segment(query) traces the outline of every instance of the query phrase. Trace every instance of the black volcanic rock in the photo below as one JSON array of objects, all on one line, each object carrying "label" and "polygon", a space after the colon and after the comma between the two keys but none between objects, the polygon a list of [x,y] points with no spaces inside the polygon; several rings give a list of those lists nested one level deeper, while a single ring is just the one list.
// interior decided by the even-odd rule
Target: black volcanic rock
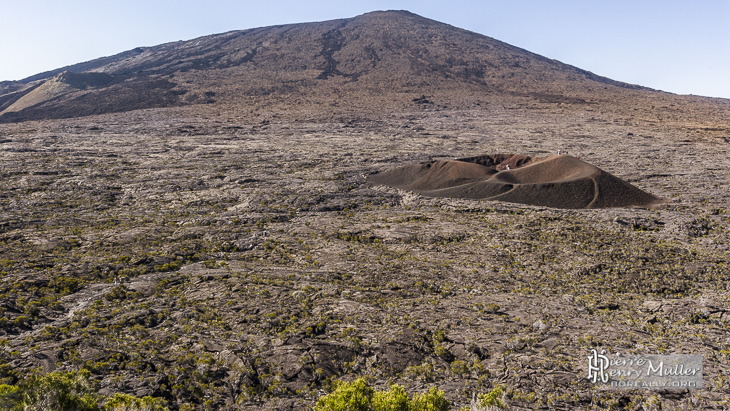
[{"label": "black volcanic rock", "polygon": [[[66,390],[28,391],[75,380],[105,407],[115,395],[149,396],[142,404],[165,402],[169,410],[308,410],[338,383],[363,378],[378,392],[397,384],[411,397],[438,388],[457,410],[499,386],[510,392],[504,403],[510,409],[533,409],[538,402],[559,409],[601,408],[630,401],[638,408],[661,409],[713,409],[730,395],[728,384],[669,397],[666,390],[604,390],[585,380],[584,358],[592,346],[648,354],[667,348],[704,356],[706,375],[730,375],[730,364],[720,351],[727,342],[730,175],[730,101],[621,87],[592,79],[590,75],[481,36],[401,12],[385,12],[332,22],[262,28],[138,50],[91,63],[84,70],[64,69],[24,84],[8,84],[0,108],[14,106],[3,121],[70,116],[147,107],[165,107],[76,118],[0,125],[0,385],[0,405],[40,409]],[[427,197],[400,172],[387,179],[423,194],[370,184],[383,171],[419,163],[454,166],[454,174],[426,173],[432,188],[491,174],[502,187],[522,185],[512,193],[544,194],[530,205],[475,198]],[[614,205],[626,196],[626,185],[602,178],[580,160],[670,201],[658,209],[565,210],[546,206],[547,200],[576,203],[581,193],[559,187],[599,189],[593,205]],[[527,159],[554,157],[540,166]]]},{"label": "black volcanic rock", "polygon": [[[611,80],[478,34],[402,11],[371,12],[354,18],[321,22],[275,26],[231,32],[133,50],[39,74],[12,84],[4,84],[2,90],[16,93],[0,96],[0,122],[14,122],[34,119],[71,117],[155,107],[212,102],[211,94],[230,102],[250,95],[284,99],[294,93],[318,96],[315,102],[329,102],[333,91],[340,96],[379,95],[416,92],[424,95],[441,90],[464,90],[471,93],[526,96],[548,101],[587,103],[583,97],[595,88],[632,88],[637,87]],[[59,98],[57,94],[20,110],[7,109],[28,94],[28,90],[17,92],[22,86],[52,79],[59,74],[78,79],[81,72],[86,80],[114,77],[115,81],[95,83],[92,92],[81,86]]]}]

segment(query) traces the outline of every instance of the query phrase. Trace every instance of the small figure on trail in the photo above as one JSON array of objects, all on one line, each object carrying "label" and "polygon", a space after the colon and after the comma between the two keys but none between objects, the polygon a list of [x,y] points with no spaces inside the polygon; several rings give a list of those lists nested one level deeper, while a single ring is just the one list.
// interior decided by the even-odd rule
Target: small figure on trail
[{"label": "small figure on trail", "polygon": [[114,281],[114,285],[117,286],[119,284],[118,277],[115,277]]}]

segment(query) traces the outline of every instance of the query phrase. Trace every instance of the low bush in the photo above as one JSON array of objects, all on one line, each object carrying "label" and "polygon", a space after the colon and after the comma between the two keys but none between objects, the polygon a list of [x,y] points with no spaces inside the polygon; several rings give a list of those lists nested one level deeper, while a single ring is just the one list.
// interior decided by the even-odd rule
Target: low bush
[{"label": "low bush", "polygon": [[333,392],[319,399],[314,407],[314,411],[445,411],[449,409],[450,405],[443,392],[434,387],[427,392],[410,398],[402,386],[394,385],[387,391],[376,391],[366,384],[365,379],[361,378],[349,383],[338,382]]},{"label": "low bush", "polygon": [[96,388],[89,378],[90,374],[88,370],[83,369],[76,372],[53,372],[44,375],[35,373],[31,374],[14,385],[0,384],[0,410],[17,411],[53,410],[58,411],[163,411],[167,410],[165,399],[147,397],[140,398],[118,393],[109,398],[98,395]]}]

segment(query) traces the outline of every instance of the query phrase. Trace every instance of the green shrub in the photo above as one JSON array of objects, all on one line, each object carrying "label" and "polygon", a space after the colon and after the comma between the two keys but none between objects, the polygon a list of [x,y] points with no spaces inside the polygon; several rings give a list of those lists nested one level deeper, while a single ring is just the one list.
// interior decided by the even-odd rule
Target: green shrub
[{"label": "green shrub", "polygon": [[506,409],[506,405],[504,401],[505,393],[501,386],[497,386],[486,394],[479,394],[476,399],[472,399],[470,410],[473,411],[482,411],[502,409]]},{"label": "green shrub", "polygon": [[403,387],[398,385],[392,385],[389,391],[379,391],[374,394],[372,401],[372,409],[376,411],[408,411],[410,403],[408,395]]},{"label": "green shrub", "polygon": [[449,409],[450,405],[448,401],[445,397],[444,392],[439,390],[435,387],[431,387],[431,389],[426,393],[414,396],[411,406],[407,409],[417,411],[445,411]]},{"label": "green shrub", "polygon": [[407,377],[420,380],[426,382],[433,382],[437,379],[438,375],[438,369],[435,368],[434,365],[428,362],[425,362],[418,366],[408,366],[404,371],[404,375]]},{"label": "green shrub", "polygon": [[360,378],[350,383],[338,382],[333,392],[319,399],[313,411],[447,411],[450,405],[443,392],[433,387],[426,393],[415,395],[411,400],[402,386],[394,385],[387,391],[376,391],[367,385],[364,379]]},{"label": "green shrub", "polygon": [[434,348],[434,352],[437,356],[446,361],[450,363],[455,359],[454,355],[445,347],[439,343],[437,343]]},{"label": "green shrub", "polygon": [[49,284],[49,287],[53,289],[62,295],[68,295],[73,293],[80,289],[83,285],[82,281],[76,278],[70,277],[60,276],[52,279]]},{"label": "green shrub", "polygon": [[44,375],[32,374],[14,386],[4,385],[0,386],[0,402],[6,410],[21,410],[25,411],[36,410],[73,410],[82,411],[86,410],[93,411],[98,410],[98,398],[88,380],[88,371],[82,370],[76,373],[72,372],[54,372]]},{"label": "green shrub", "polygon": [[104,404],[103,411],[163,411],[168,410],[165,399],[155,398],[148,396],[141,398],[136,397],[126,394],[116,393]]},{"label": "green shrub", "polygon": [[470,376],[470,371],[469,364],[464,361],[460,360],[456,360],[451,363],[451,371],[455,376],[466,377]]},{"label": "green shrub", "polygon": [[128,289],[125,285],[121,284],[116,286],[109,291],[104,295],[104,298],[109,301],[119,300],[123,300],[127,298],[127,293]]},{"label": "green shrub", "polygon": [[10,385],[4,384],[0,384],[0,410],[5,410],[20,409],[15,405],[21,403],[22,395],[20,388]]},{"label": "green shrub", "polygon": [[27,316],[32,317],[37,317],[40,313],[40,303],[36,301],[35,301],[28,303],[24,308],[24,312]]},{"label": "green shrub", "polygon": [[163,411],[167,409],[165,400],[148,396],[140,398],[118,393],[107,400],[103,407],[99,404],[103,398],[96,393],[97,387],[89,380],[90,372],[83,369],[76,372],[54,372],[43,375],[35,373],[31,374],[16,385],[0,384],[0,410],[15,411],[45,411],[49,410],[58,411]]},{"label": "green shrub", "polygon": [[361,378],[351,383],[338,383],[335,390],[330,394],[320,398],[314,408],[314,411],[368,411],[372,409],[370,405],[374,390],[366,384],[365,380]]}]

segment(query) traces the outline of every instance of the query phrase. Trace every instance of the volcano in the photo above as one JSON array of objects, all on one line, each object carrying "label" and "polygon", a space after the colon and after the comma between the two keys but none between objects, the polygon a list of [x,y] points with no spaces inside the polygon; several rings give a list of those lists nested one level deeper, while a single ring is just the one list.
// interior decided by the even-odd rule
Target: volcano
[{"label": "volcano", "polygon": [[[375,105],[428,103],[428,99],[417,100],[422,95],[498,96],[506,98],[529,98],[559,104],[593,104],[596,91],[609,94],[629,90],[649,90],[641,87],[615,81],[507,44],[492,38],[422,17],[406,11],[382,11],[346,19],[266,27],[225,33],[150,47],[144,47],[35,75],[20,81],[0,83],[0,122],[74,117],[147,108],[216,103],[222,104],[263,103],[271,105],[292,102],[326,108],[333,104],[354,106]],[[80,80],[85,86],[74,87]]]},{"label": "volcano", "polygon": [[376,185],[383,185],[417,192],[426,196],[495,200],[539,206],[573,209],[582,208],[635,207],[651,208],[665,203],[665,201],[573,156],[559,155],[542,158],[510,154],[498,154],[465,158],[449,161],[436,161],[405,166],[369,176],[369,182]]}]

